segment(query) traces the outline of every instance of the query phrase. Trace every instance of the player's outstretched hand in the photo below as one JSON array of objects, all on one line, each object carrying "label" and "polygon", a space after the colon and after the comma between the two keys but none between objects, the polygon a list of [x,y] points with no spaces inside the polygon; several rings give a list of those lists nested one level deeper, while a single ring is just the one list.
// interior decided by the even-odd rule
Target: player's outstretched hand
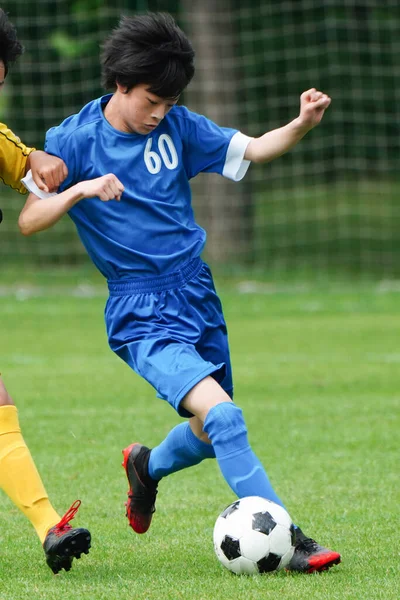
[{"label": "player's outstretched hand", "polygon": [[68,170],[63,160],[57,157],[42,151],[34,151],[29,156],[29,167],[32,172],[32,176],[35,183],[39,189],[45,192],[55,192],[68,175]]},{"label": "player's outstretched hand", "polygon": [[300,102],[300,113],[299,117],[303,125],[311,129],[320,123],[325,111],[329,106],[331,102],[331,98],[326,94],[313,88],[301,93]]},{"label": "player's outstretched hand", "polygon": [[124,186],[114,174],[110,173],[95,179],[81,182],[76,186],[79,186],[79,193],[84,198],[91,198],[98,197],[100,200],[105,202],[114,199],[119,201],[124,190]]}]

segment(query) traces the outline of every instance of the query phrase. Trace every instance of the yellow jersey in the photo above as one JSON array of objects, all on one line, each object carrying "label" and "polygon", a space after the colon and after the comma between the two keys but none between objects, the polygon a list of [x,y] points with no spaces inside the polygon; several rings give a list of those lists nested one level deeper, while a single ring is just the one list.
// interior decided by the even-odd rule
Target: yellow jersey
[{"label": "yellow jersey", "polygon": [[26,193],[26,189],[20,182],[21,178],[25,176],[27,159],[31,152],[36,149],[26,147],[16,135],[4,124],[0,123],[0,179],[7,185],[21,193]]}]

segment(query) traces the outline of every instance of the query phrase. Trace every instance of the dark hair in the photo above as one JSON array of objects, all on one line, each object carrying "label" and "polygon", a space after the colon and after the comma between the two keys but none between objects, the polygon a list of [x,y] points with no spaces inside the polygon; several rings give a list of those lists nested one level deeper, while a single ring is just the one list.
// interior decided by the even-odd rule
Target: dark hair
[{"label": "dark hair", "polygon": [[118,26],[104,43],[101,60],[102,64],[102,84],[107,89],[116,88],[117,83],[126,87],[128,91],[138,84],[149,84],[149,91],[163,98],[177,98],[189,83],[194,74],[194,51],[188,39],[169,14],[165,13],[148,13],[143,15],[132,17],[123,16]]},{"label": "dark hair", "polygon": [[13,62],[23,53],[24,49],[20,42],[17,39],[15,27],[10,22],[7,15],[2,8],[0,10],[0,60],[3,61],[5,69],[5,75],[7,75],[9,63]]}]

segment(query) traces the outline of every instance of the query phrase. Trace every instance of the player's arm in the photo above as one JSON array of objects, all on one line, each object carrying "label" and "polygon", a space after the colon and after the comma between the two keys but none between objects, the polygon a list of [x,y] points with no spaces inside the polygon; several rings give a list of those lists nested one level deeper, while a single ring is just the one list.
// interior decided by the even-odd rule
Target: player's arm
[{"label": "player's arm", "polygon": [[56,190],[66,177],[68,172],[66,166],[63,161],[59,158],[27,146],[5,125],[0,122],[0,163],[1,167],[0,176],[4,183],[23,194],[27,191],[21,181],[25,174],[31,169],[33,178],[39,189],[47,192]]},{"label": "player's arm", "polygon": [[120,200],[124,187],[115,175],[108,174],[95,179],[79,182],[63,192],[47,197],[41,198],[37,195],[31,192],[20,214],[18,222],[21,233],[26,236],[49,228],[60,220],[76,203],[85,198],[92,198],[97,197],[100,201]]},{"label": "player's arm", "polygon": [[257,163],[262,163],[269,162],[285,153],[293,147],[305,136],[307,132],[320,123],[325,111],[331,103],[330,97],[314,88],[313,88],[301,94],[300,101],[300,113],[298,117],[284,127],[267,132],[262,137],[254,138],[249,142],[244,155],[245,159]]}]

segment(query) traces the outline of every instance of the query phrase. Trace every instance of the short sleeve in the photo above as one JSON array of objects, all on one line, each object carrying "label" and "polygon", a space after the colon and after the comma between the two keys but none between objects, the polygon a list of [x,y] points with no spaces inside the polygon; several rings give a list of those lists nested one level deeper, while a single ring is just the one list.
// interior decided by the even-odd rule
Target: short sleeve
[{"label": "short sleeve", "polygon": [[17,136],[5,125],[0,122],[0,179],[7,185],[21,193],[26,193],[26,188],[21,184],[20,180],[25,174],[28,158],[30,154],[34,149],[25,146]]},{"label": "short sleeve", "polygon": [[59,145],[59,127],[53,127],[48,130],[46,134],[45,142],[45,146],[44,148],[47,153],[57,156],[64,160],[64,157],[61,152]]},{"label": "short sleeve", "polygon": [[182,120],[182,135],[184,147],[184,158],[188,177],[192,178],[201,172],[211,172],[218,173],[234,181],[238,181],[243,178],[251,162],[244,159],[244,155],[248,144],[252,138],[246,136],[237,130],[218,126],[212,121],[201,115],[186,111]]},{"label": "short sleeve", "polygon": [[61,192],[68,188],[76,182],[77,164],[77,154],[74,150],[74,145],[75,141],[73,135],[66,135],[63,129],[63,125],[49,129],[46,134],[44,150],[49,154],[55,155],[63,160],[67,166],[68,170],[68,175],[64,182],[61,185],[58,191]]}]

